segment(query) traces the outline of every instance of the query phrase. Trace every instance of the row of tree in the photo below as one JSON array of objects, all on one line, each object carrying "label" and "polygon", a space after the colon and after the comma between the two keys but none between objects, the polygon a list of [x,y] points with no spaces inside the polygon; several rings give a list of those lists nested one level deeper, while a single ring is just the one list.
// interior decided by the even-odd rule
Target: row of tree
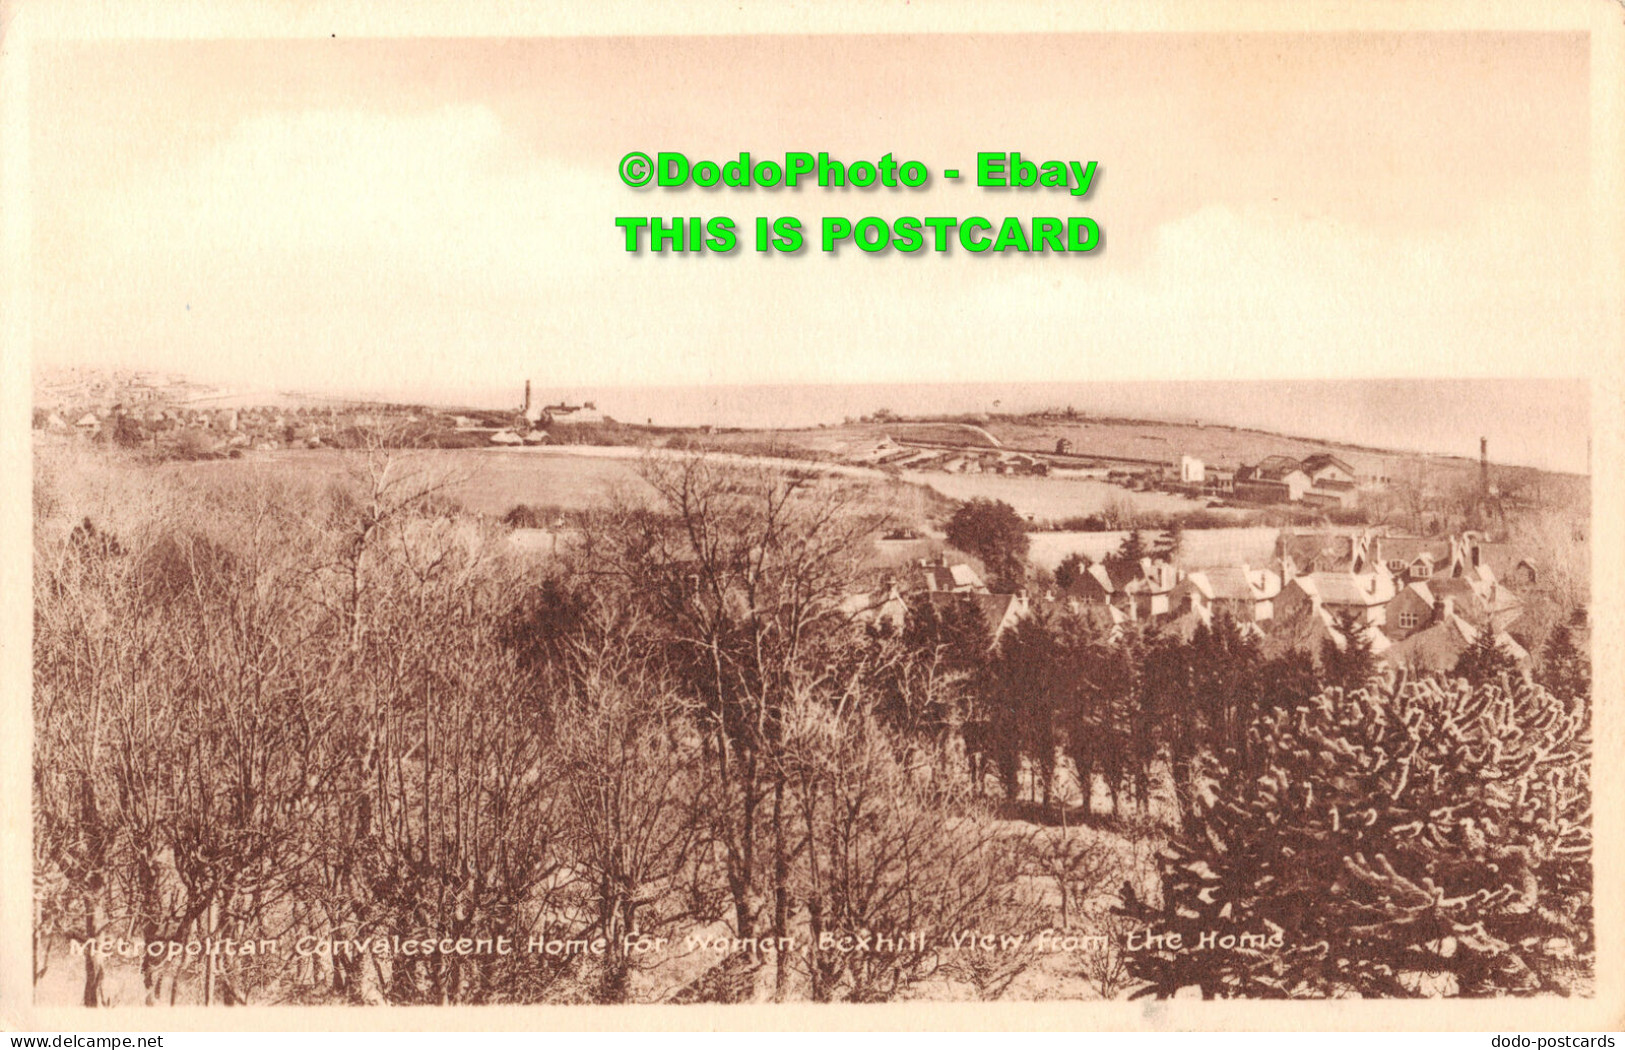
[{"label": "row of tree", "polygon": [[[1046,913],[1020,891],[1031,835],[990,822],[964,778],[940,775],[941,722],[909,728],[889,708],[924,710],[935,684],[911,679],[900,641],[871,640],[837,611],[861,566],[852,557],[877,525],[842,487],[763,470],[726,470],[704,456],[648,463],[655,502],[608,509],[590,523],[585,547],[546,572],[512,553],[502,529],[447,510],[434,461],[380,452],[358,457],[353,477],[329,489],[245,479],[188,489],[114,537],[104,528],[43,518],[36,529],[35,736],[36,975],[81,966],[85,1004],[109,999],[109,959],[66,946],[113,935],[145,944],[276,941],[282,952],[197,958],[142,954],[135,966],[145,1000],[459,1002],[785,997],[867,1000],[897,997],[921,981],[952,978],[991,994],[1014,974],[909,941],[879,954],[834,952],[829,943],[878,931],[1039,928]],[[420,956],[291,953],[291,946],[380,937],[601,943],[602,951]],[[640,938],[722,935],[735,949],[715,955],[637,951]]]},{"label": "row of tree", "polygon": [[[453,511],[434,460],[374,449],[344,484],[323,488],[253,478],[186,489],[119,532],[57,520],[44,498],[36,528],[35,739],[36,975],[69,963],[82,968],[84,1003],[108,1000],[107,959],[63,952],[68,940],[346,942],[395,937],[602,945],[602,951],[410,956],[358,953],[139,957],[140,993],[149,1001],[480,1002],[899,998],[932,981],[995,996],[1025,964],[897,937],[885,951],[842,952],[829,945],[882,932],[977,930],[1022,933],[1075,922],[1086,900],[1098,924],[1101,887],[1129,879],[1119,932],[1158,922],[1188,879],[1172,867],[1152,881],[1035,822],[1010,821],[1024,795],[1049,815],[1070,771],[1085,810],[1097,784],[1118,813],[1148,813],[1159,785],[1171,790],[1183,859],[1201,864],[1215,797],[1246,796],[1295,752],[1283,727],[1375,688],[1369,657],[1355,645],[1335,659],[1264,661],[1246,632],[1222,622],[1190,640],[1102,633],[1081,616],[1026,620],[994,644],[972,605],[921,606],[900,633],[867,631],[840,612],[841,600],[863,583],[870,537],[886,526],[845,483],[696,456],[647,460],[648,499],[618,503],[584,522],[582,546],[545,569],[512,555],[501,530]],[[1465,768],[1480,770],[1491,748],[1468,737],[1485,711],[1576,727],[1516,775],[1565,777],[1560,808],[1588,796],[1581,679],[1506,707],[1512,684],[1487,671],[1471,708],[1445,726]],[[640,938],[722,935],[730,949],[713,957],[637,951]],[[1154,990],[1200,982],[1210,994],[1251,994],[1256,985],[1140,969],[1137,979]],[[1101,994],[1122,986],[1124,954],[1103,955]],[[1567,829],[1548,854],[1590,864]],[[985,793],[981,761],[989,761],[1003,790]],[[1033,892],[1035,877],[1060,889],[1054,899]],[[1337,970],[1318,989],[1361,979]],[[1544,879],[1545,845],[1527,868]]]}]

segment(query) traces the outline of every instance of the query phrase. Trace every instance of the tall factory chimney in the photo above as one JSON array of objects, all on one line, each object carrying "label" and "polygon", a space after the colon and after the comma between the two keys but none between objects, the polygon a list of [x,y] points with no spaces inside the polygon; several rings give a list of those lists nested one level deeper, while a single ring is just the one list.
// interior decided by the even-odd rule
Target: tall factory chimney
[{"label": "tall factory chimney", "polygon": [[1484,496],[1488,496],[1490,492],[1489,475],[1489,466],[1487,456],[1487,438],[1481,436],[1480,443],[1480,474],[1481,492]]},{"label": "tall factory chimney", "polygon": [[528,416],[531,405],[531,382],[528,378],[525,382],[522,412]]}]

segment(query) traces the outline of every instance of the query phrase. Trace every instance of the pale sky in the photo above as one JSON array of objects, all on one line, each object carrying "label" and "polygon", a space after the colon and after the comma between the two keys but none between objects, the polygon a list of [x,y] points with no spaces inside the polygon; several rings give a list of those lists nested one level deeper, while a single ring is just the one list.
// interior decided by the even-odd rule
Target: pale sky
[{"label": "pale sky", "polygon": [[[1591,270],[1588,43],[1582,34],[1132,35],[319,40],[40,43],[30,59],[35,361],[167,368],[247,386],[366,388],[497,385],[533,378],[547,386],[637,384],[1556,375],[1587,375],[1600,357],[1598,293]],[[1092,215],[1104,230],[1104,248],[1087,256],[827,255],[628,256],[614,217],[721,215],[748,231],[757,215],[955,215]],[[917,191],[631,191],[616,178],[617,160],[630,149],[716,159],[825,150],[845,161],[894,156],[969,171],[979,149],[1100,163],[1091,197],[983,191],[967,181]]]}]

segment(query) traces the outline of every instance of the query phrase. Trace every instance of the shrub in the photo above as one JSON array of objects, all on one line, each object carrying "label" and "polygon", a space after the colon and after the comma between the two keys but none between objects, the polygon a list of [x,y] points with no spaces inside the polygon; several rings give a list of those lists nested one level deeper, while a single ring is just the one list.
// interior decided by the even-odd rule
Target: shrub
[{"label": "shrub", "polygon": [[[1252,768],[1224,771],[1160,862],[1161,900],[1155,907],[1125,890],[1125,911],[1163,933],[1180,933],[1183,949],[1138,952],[1132,962],[1147,994],[1167,995],[1194,985],[1207,997],[1255,997],[1573,992],[1593,949],[1588,711],[1582,699],[1564,699],[1522,682],[1480,684],[1402,679],[1352,692],[1332,688],[1293,710],[1266,711],[1253,724]],[[1221,944],[1202,948],[1204,934]]]}]

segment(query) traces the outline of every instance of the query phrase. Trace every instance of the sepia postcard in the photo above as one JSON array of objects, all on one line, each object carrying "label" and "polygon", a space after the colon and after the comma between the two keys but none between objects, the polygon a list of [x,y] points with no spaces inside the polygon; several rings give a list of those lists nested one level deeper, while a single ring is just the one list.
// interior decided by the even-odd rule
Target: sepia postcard
[{"label": "sepia postcard", "polygon": [[512,7],[88,3],[0,7],[4,236],[4,860],[0,1022],[14,1030],[697,1028],[1390,1029],[1608,1030],[1625,1023],[1619,754],[1625,581],[1621,217],[1625,210],[1625,6],[1420,5],[1365,14],[1327,5],[1061,9],[1033,4]]}]

